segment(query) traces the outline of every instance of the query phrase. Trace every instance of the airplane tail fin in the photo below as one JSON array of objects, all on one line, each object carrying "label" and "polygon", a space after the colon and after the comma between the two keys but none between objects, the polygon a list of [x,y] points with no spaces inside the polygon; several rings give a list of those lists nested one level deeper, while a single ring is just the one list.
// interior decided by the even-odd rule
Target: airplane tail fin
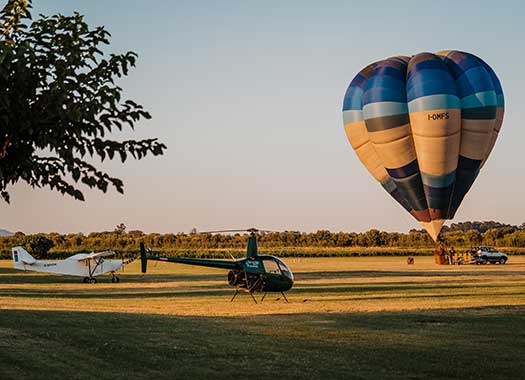
[{"label": "airplane tail fin", "polygon": [[37,260],[32,256],[23,248],[21,246],[17,246],[12,248],[13,267],[17,269],[24,269],[25,264],[26,265],[30,265],[35,264]]},{"label": "airplane tail fin", "polygon": [[144,275],[146,273],[147,269],[147,252],[146,250],[143,242],[141,242],[140,245],[140,249],[141,267],[141,271]]}]

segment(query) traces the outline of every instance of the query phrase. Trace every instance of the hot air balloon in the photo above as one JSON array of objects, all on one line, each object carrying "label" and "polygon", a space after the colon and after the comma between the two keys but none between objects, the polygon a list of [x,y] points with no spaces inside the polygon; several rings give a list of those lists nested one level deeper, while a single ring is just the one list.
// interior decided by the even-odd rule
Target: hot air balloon
[{"label": "hot air balloon", "polygon": [[445,220],[453,218],[463,199],[473,184],[494,146],[503,121],[504,99],[501,85],[495,73],[484,61],[472,54],[459,51],[442,51],[435,54],[425,52],[412,56],[397,56],[370,64],[357,74],[346,91],[343,104],[343,118],[346,135],[357,156],[370,173],[399,204],[423,225],[432,238],[436,241]]}]

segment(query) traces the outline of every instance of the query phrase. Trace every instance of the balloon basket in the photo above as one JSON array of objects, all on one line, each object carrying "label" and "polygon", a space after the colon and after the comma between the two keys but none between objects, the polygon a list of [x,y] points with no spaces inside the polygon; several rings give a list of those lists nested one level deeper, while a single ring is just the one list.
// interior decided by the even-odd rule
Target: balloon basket
[{"label": "balloon basket", "polygon": [[442,242],[435,246],[434,256],[435,262],[438,265],[450,265],[449,252],[446,246],[443,242]]},{"label": "balloon basket", "polygon": [[444,255],[436,254],[434,255],[435,261],[435,263],[439,265],[449,265],[449,263],[448,256]]}]

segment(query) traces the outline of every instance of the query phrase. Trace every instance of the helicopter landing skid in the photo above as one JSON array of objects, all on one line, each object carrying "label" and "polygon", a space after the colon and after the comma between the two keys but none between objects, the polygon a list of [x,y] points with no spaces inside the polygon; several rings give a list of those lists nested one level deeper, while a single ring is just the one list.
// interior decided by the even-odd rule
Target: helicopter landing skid
[{"label": "helicopter landing skid", "polygon": [[254,295],[252,294],[256,291],[260,291],[264,285],[264,279],[260,276],[253,284],[250,288],[244,287],[236,287],[235,293],[234,294],[230,302],[233,302],[240,290],[243,290],[249,293],[253,300],[256,304],[258,303]]},{"label": "helicopter landing skid", "polygon": [[[231,302],[233,302],[236,297],[238,294],[240,290],[238,287],[235,291],[234,295],[233,296],[230,301]],[[249,293],[253,300],[256,304],[258,303],[255,297],[254,296],[252,291],[246,291]]]}]

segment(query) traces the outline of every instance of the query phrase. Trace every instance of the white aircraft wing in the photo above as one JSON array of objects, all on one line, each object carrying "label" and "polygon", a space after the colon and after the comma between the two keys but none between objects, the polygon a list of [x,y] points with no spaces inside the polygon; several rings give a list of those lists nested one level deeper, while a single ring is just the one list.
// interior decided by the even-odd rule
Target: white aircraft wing
[{"label": "white aircraft wing", "polygon": [[97,258],[110,256],[115,255],[115,252],[111,250],[107,250],[107,251],[98,252],[94,252],[83,256],[78,258],[77,260],[80,261],[84,261],[91,260]]}]

